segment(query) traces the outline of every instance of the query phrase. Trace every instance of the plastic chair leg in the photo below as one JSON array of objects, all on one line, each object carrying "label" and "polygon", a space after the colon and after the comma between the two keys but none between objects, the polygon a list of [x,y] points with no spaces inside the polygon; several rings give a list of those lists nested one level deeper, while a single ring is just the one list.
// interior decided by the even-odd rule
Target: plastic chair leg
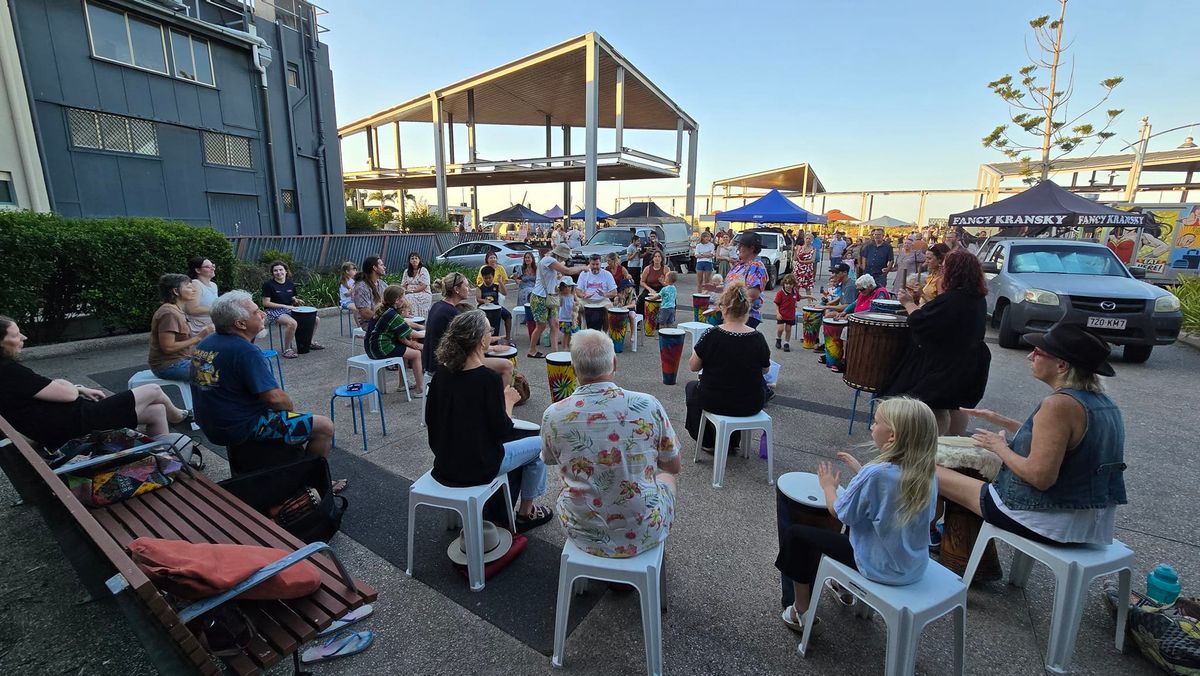
[{"label": "plastic chair leg", "polygon": [[1056,673],[1067,673],[1068,671],[1083,610],[1083,599],[1088,581],[1083,579],[1082,569],[1075,565],[1070,565],[1063,571],[1059,571],[1055,592],[1055,600],[1046,655],[1046,670]]},{"label": "plastic chair leg", "polygon": [[886,676],[910,676],[914,673],[917,637],[914,630],[914,618],[911,612],[905,610],[901,610],[890,618],[886,616],[888,627],[886,665]]},{"label": "plastic chair leg", "polygon": [[410,502],[408,512],[407,554],[405,574],[409,577],[412,577],[414,553],[414,534],[416,521],[415,517],[416,513],[416,509],[419,503],[412,501],[410,496]]},{"label": "plastic chair leg", "polygon": [[481,506],[473,498],[468,502],[467,512],[463,520],[468,524],[464,537],[467,551],[468,573],[471,591],[476,592],[480,591],[484,588],[483,539],[483,534]]},{"label": "plastic chair leg", "polygon": [[856,388],[852,400],[852,405],[849,416],[848,435],[852,435],[857,409],[857,405],[861,391]]},{"label": "plastic chair leg", "polygon": [[725,472],[730,443],[729,434],[724,424],[720,423],[714,423],[715,429],[714,460],[714,471],[712,485],[715,488],[722,488]]},{"label": "plastic chair leg", "polygon": [[661,646],[661,612],[659,598],[659,591],[654,583],[658,573],[651,568],[639,591],[648,676],[658,676],[662,673]]},{"label": "plastic chair leg", "polygon": [[965,674],[965,653],[966,631],[966,608],[960,604],[953,610],[954,636],[954,646],[953,650],[954,668],[954,672],[961,676]]},{"label": "plastic chair leg", "polygon": [[367,430],[363,404],[363,397],[357,397],[358,403],[359,418],[361,419],[361,431],[362,431],[364,454],[368,451],[368,447]]},{"label": "plastic chair leg", "polygon": [[331,440],[331,447],[336,447],[336,427],[335,408],[335,404],[337,397],[333,396],[330,400],[330,415],[331,423],[333,423],[334,431]]},{"label": "plastic chair leg", "polygon": [[[977,537],[975,545],[969,558],[968,563],[961,578],[964,584],[969,587],[985,552],[986,545],[991,539],[989,531],[990,525],[984,524]],[[1014,552],[1014,563],[1016,558],[1021,552]],[[1015,571],[1015,562],[1013,568]]]},{"label": "plastic chair leg", "polygon": [[768,475],[768,486],[774,486],[773,459],[773,430],[769,427],[762,432],[766,439],[766,440]]},{"label": "plastic chair leg", "polygon": [[1025,587],[1031,572],[1034,559],[1026,553],[1014,549],[1014,553],[1010,570],[1010,584],[1019,588]]},{"label": "plastic chair leg", "polygon": [[569,610],[573,594],[574,578],[568,578],[567,557],[565,553],[561,556],[560,565],[558,592],[556,606],[555,624],[553,650],[551,661],[552,666],[562,667],[566,633],[569,617]]},{"label": "plastic chair leg", "polygon": [[382,393],[377,390],[376,395],[382,430],[382,436],[387,436],[386,417],[384,414],[384,410],[382,397]]},{"label": "plastic chair leg", "polygon": [[[1124,647],[1126,628],[1129,610],[1129,603],[1119,603],[1116,621],[1115,636],[1115,647],[1120,652],[1124,652]],[[1131,577],[1131,570],[1127,568],[1120,570],[1118,577],[1118,599],[1127,599],[1130,597]]]}]

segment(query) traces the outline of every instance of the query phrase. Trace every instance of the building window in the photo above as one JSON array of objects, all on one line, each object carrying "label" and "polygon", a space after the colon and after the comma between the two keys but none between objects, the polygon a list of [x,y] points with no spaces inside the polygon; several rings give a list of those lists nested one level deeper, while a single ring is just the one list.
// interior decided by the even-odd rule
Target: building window
[{"label": "building window", "polygon": [[204,155],[206,163],[247,169],[252,168],[250,145],[250,140],[244,137],[210,132],[203,132]]},{"label": "building window", "polygon": [[159,151],[156,124],[149,121],[97,112],[68,108],[68,123],[73,147],[121,152],[152,156],[159,156]]},{"label": "building window", "polygon": [[214,84],[210,47],[208,41],[191,35],[171,30],[172,53],[174,64],[174,73],[176,77],[209,85]]},{"label": "building window", "polygon": [[87,2],[87,16],[93,54],[98,57],[165,74],[168,74],[166,50],[163,30],[160,25],[105,6]]},{"label": "building window", "polygon": [[298,66],[292,63],[288,63],[286,69],[287,86],[298,88],[300,87],[300,79]]},{"label": "building window", "polygon": [[282,207],[284,212],[293,213],[296,211],[296,192],[293,190],[285,189],[281,191],[281,199]]},{"label": "building window", "polygon": [[11,174],[7,172],[0,172],[0,206],[16,206],[15,192],[13,188],[13,183]]}]

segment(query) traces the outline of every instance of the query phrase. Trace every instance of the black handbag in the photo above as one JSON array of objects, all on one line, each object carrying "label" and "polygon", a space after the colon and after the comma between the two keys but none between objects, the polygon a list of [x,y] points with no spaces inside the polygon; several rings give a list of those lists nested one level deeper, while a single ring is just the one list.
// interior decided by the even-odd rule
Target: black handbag
[{"label": "black handbag", "polygon": [[308,543],[327,542],[339,529],[348,501],[345,497],[333,494],[329,465],[324,457],[307,457],[299,460],[250,473],[242,474],[218,484],[260,513],[274,519],[274,511],[287,503],[293,503],[300,494],[315,490],[319,500],[313,500],[313,509],[301,512],[289,509],[281,526],[296,537]]}]

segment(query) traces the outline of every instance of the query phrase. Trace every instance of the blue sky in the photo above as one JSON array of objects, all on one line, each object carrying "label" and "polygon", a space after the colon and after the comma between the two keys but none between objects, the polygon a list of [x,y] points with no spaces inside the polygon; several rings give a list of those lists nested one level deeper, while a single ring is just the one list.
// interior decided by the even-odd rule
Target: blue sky
[{"label": "blue sky", "polygon": [[[339,125],[588,31],[599,32],[700,124],[698,192],[706,195],[711,180],[808,161],[830,191],[974,187],[979,163],[1005,159],[980,144],[980,138],[1006,119],[1006,106],[985,87],[987,82],[1024,64],[1029,18],[1058,12],[1054,0],[925,1],[861,0],[734,3],[704,2],[398,2],[389,0],[329,3],[324,39],[331,47]],[[1126,109],[1101,153],[1113,153],[1136,138],[1139,118],[1148,115],[1157,130],[1200,121],[1200,89],[1189,76],[1196,66],[1196,32],[1200,19],[1200,2],[1168,0],[1072,0],[1067,9],[1067,33],[1074,41],[1076,105],[1091,104],[1100,93],[1097,81],[1115,74],[1125,78],[1109,105]],[[479,128],[479,153],[489,157],[530,157],[544,147],[542,128]],[[608,210],[617,195],[683,193],[682,179],[601,183],[599,205]],[[402,128],[406,164],[432,163],[430,125],[412,124]],[[674,132],[627,135],[633,146],[673,157]],[[524,187],[480,189],[481,210],[499,209],[522,197]],[[530,188],[527,200],[539,212],[562,200],[561,184]],[[916,216],[916,200],[881,201],[873,211],[908,219]],[[1155,138],[1150,150],[1174,149],[1189,132],[1200,139],[1200,127]],[[365,165],[365,151],[346,145],[346,166]],[[858,200],[830,201],[825,207],[857,212]],[[930,217],[961,205],[948,201],[930,205]],[[582,187],[574,185],[573,201],[582,202]],[[460,190],[450,190],[450,203],[461,200]]]}]

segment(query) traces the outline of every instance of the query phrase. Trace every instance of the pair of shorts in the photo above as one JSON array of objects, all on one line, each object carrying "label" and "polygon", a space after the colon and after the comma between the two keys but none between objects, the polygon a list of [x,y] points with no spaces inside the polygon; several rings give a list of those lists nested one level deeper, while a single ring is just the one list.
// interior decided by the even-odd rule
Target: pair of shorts
[{"label": "pair of shorts", "polygon": [[706,260],[696,260],[696,272],[711,272],[715,269],[712,261]]},{"label": "pair of shorts", "polygon": [[535,294],[531,294],[529,300],[529,305],[531,314],[534,321],[538,323],[548,323],[550,315],[549,308],[546,298]]},{"label": "pair of shorts", "polygon": [[97,401],[83,400],[79,412],[79,426],[67,439],[75,438],[96,431],[126,428],[135,429],[138,425],[134,393],[130,389]]},{"label": "pair of shorts", "polygon": [[795,327],[796,323],[795,318],[789,319],[785,319],[779,318],[781,319],[777,319],[777,325],[783,325]]},{"label": "pair of shorts", "polygon": [[1050,539],[1031,530],[1013,519],[1002,511],[993,498],[990,488],[991,484],[983,482],[980,493],[980,506],[983,520],[988,523],[1001,529],[1040,543],[1060,546],[1064,544]]},{"label": "pair of shorts", "polygon": [[266,311],[266,322],[268,325],[272,324],[282,316],[286,314],[290,314],[290,310],[286,308],[271,308]]},{"label": "pair of shorts", "polygon": [[280,411],[272,410],[264,413],[256,423],[252,438],[261,441],[281,441],[286,444],[291,445],[306,443],[311,435],[313,427],[313,415],[309,413],[299,413],[288,411]]},{"label": "pair of shorts", "polygon": [[344,299],[340,301],[340,308],[348,308],[353,305],[352,299]]},{"label": "pair of shorts", "polygon": [[660,308],[658,312],[658,327],[673,327],[676,320],[676,308],[673,307],[669,308]]}]

